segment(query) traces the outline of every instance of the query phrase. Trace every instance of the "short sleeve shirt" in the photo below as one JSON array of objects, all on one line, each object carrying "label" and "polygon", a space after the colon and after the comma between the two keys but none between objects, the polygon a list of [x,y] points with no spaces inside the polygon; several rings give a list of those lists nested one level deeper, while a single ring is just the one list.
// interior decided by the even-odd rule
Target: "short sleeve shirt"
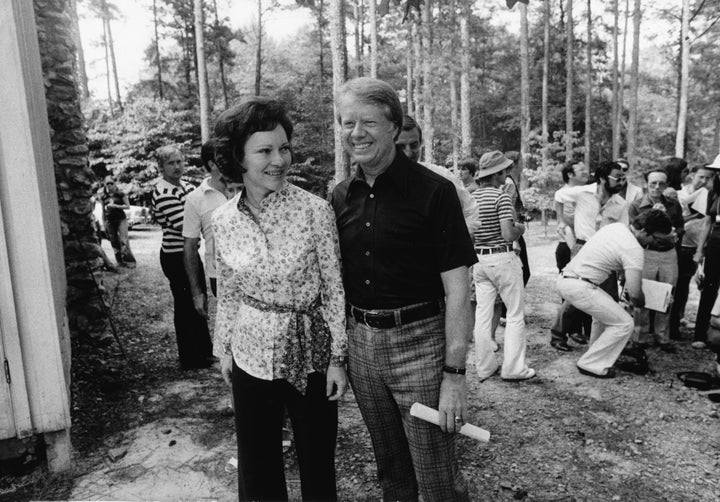
[{"label": "short sleeve shirt", "polygon": [[644,254],[643,249],[629,228],[624,223],[612,223],[598,230],[586,243],[564,269],[564,273],[570,273],[589,280],[596,284],[600,284],[606,280],[611,273],[623,270],[643,270]]},{"label": "short sleeve shirt", "polygon": [[211,223],[212,215],[216,208],[224,204],[227,200],[224,194],[211,187],[206,178],[200,185],[186,197],[183,215],[182,234],[184,238],[203,238],[205,242],[205,267],[208,277],[215,278],[216,274],[215,270],[214,241]]},{"label": "short sleeve shirt", "polygon": [[481,187],[472,194],[478,204],[481,227],[474,234],[474,243],[475,247],[496,247],[501,245],[508,244],[503,238],[501,232],[501,221],[509,220],[514,221],[514,213],[510,195],[499,188],[486,186]]},{"label": "short sleeve shirt", "polygon": [[397,150],[391,165],[376,178],[372,187],[366,182],[360,166],[356,174],[342,182],[333,190],[332,199],[339,233],[343,267],[343,276],[347,301],[358,307],[368,309],[392,309],[442,298],[445,294],[440,274],[458,267],[471,265],[477,261],[454,185],[443,177],[408,159],[401,151]]}]

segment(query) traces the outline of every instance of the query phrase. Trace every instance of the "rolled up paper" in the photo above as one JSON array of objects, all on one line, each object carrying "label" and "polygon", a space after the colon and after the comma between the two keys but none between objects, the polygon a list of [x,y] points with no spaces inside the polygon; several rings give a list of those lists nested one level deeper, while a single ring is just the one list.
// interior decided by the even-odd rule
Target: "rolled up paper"
[{"label": "rolled up paper", "polygon": [[[434,424],[440,426],[439,411],[417,402],[411,406],[410,413],[413,416]],[[460,428],[459,433],[479,441],[485,442],[489,442],[490,436],[490,432],[486,430],[469,423],[466,423]]]}]

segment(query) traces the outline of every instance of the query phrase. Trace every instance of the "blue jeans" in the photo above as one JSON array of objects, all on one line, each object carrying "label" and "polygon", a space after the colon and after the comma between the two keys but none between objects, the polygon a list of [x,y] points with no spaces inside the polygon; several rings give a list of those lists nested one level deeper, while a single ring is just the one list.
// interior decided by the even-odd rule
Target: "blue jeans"
[{"label": "blue jeans", "polygon": [[418,402],[437,409],[445,354],[444,312],[438,315],[390,329],[373,329],[348,316],[349,354],[349,376],[357,402],[372,441],[384,501],[417,501],[420,492],[425,502],[469,501],[466,484],[457,466],[455,454],[455,436],[441,431],[440,427],[411,416],[409,410],[413,403]]}]

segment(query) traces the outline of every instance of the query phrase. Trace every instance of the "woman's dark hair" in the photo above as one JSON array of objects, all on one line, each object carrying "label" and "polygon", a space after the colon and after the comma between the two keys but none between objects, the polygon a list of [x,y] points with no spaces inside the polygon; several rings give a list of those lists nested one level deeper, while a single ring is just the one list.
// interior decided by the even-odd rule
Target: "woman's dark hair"
[{"label": "woman's dark hair", "polygon": [[265,97],[255,96],[239,104],[232,106],[219,116],[214,127],[216,155],[215,160],[222,175],[234,182],[242,182],[242,174],[246,171],[242,166],[245,144],[252,134],[259,132],[272,131],[279,125],[283,128],[289,141],[292,135],[293,127],[284,105],[279,101]]},{"label": "woman's dark hair", "polygon": [[672,224],[668,216],[665,211],[658,209],[650,209],[650,210],[640,213],[633,222],[634,227],[639,230],[644,230],[650,235],[654,233],[669,234],[672,230]]}]

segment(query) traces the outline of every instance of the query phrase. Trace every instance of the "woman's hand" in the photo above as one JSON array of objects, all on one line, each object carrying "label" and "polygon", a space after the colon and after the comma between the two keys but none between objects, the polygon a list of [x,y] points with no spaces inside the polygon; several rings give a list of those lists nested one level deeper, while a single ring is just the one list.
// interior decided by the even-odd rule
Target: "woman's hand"
[{"label": "woman's hand", "polygon": [[229,387],[232,387],[232,372],[233,358],[232,354],[227,354],[222,357],[221,363],[221,374],[224,380]]},{"label": "woman's hand", "polygon": [[[348,382],[347,373],[344,367],[336,366],[329,366],[326,373],[326,395],[330,401],[338,401],[347,390]],[[335,387],[335,393],[333,391]]]}]

